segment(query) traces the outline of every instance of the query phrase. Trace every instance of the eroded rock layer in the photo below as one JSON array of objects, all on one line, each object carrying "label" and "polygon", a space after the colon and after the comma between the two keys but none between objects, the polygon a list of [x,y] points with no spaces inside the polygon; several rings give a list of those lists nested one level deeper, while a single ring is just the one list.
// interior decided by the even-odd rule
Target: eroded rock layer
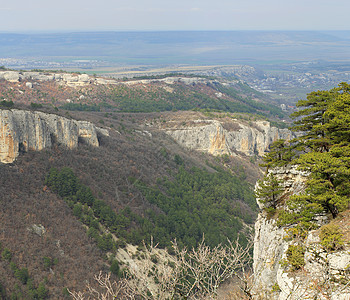
[{"label": "eroded rock layer", "polygon": [[35,112],[15,109],[13,110],[0,110],[0,162],[5,163],[10,163],[14,161],[20,152],[35,151],[39,151],[45,148],[50,148],[54,142],[72,149],[77,147],[79,140],[93,146],[99,146],[97,135],[99,131],[102,134],[107,135],[107,132],[94,126],[93,124],[85,121],[78,121],[65,118],[57,115],[40,112]]},{"label": "eroded rock layer", "polygon": [[194,126],[182,126],[169,129],[166,129],[166,133],[173,137],[179,144],[193,150],[208,152],[214,155],[220,155],[225,154],[234,155],[239,152],[249,156],[256,154],[262,157],[267,150],[270,144],[278,139],[284,139],[289,140],[295,137],[294,133],[287,129],[279,129],[275,127],[271,127],[269,121],[261,121],[251,122],[251,125],[238,121],[233,120],[225,123],[215,120],[194,120]]}]

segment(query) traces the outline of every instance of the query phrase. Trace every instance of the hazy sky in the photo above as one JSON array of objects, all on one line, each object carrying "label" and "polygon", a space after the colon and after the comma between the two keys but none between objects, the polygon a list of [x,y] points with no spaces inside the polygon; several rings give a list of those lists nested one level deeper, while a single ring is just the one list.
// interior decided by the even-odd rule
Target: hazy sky
[{"label": "hazy sky", "polygon": [[0,31],[60,31],[75,30],[80,31],[103,30],[253,30],[350,30],[350,20],[349,16],[350,6],[350,0],[196,0],[68,0],[53,1],[47,0],[20,0],[8,1],[0,0]]}]

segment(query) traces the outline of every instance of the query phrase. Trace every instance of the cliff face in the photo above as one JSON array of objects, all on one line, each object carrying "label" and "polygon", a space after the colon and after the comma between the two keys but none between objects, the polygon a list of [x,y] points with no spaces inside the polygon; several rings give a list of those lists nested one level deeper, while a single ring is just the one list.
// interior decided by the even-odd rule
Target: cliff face
[{"label": "cliff face", "polygon": [[8,71],[0,71],[0,79],[6,80],[10,82],[31,81],[54,81],[60,84],[75,87],[85,86],[91,84],[115,84],[117,81],[103,78],[97,78],[84,74],[59,73],[35,72],[30,72]]},{"label": "cliff face", "polygon": [[250,156],[255,154],[261,156],[265,153],[272,142],[278,139],[284,139],[289,140],[295,137],[294,133],[287,129],[279,129],[275,127],[271,127],[269,122],[265,121],[259,121],[253,122],[249,125],[240,121],[234,120],[222,122],[217,120],[202,120],[198,119],[193,121],[192,125],[181,126],[181,125],[165,129],[167,134],[171,136],[181,145],[194,150],[208,152],[214,155],[220,155],[224,154],[235,155],[239,152],[244,154]]},{"label": "cliff face", "polygon": [[[319,230],[310,231],[304,243],[305,249],[304,259],[305,263],[304,267],[300,270],[292,272],[287,267],[280,263],[287,258],[287,250],[290,245],[294,245],[296,241],[284,239],[287,235],[285,231],[286,227],[280,227],[276,226],[276,220],[268,218],[265,212],[261,211],[255,225],[254,254],[254,262],[253,266],[255,279],[253,293],[256,299],[274,299],[278,300],[293,299],[350,299],[350,290],[348,285],[344,284],[344,280],[349,281],[350,254],[348,245],[340,251],[331,252],[324,249],[320,246]],[[279,168],[272,171],[274,175],[283,180],[283,184],[285,190],[281,197],[285,197],[294,194],[298,194],[304,190],[307,173],[298,171],[296,168]],[[320,216],[319,220],[319,226],[330,221],[324,216]],[[260,208],[263,208],[263,204],[258,201]]]},{"label": "cliff face", "polygon": [[77,147],[79,140],[93,146],[99,146],[97,135],[99,131],[102,135],[109,135],[106,130],[96,128],[92,123],[81,121],[72,120],[52,114],[48,114],[40,112],[35,112],[20,110],[0,110],[0,162],[5,163],[10,163],[14,161],[20,152],[35,151],[39,151],[45,148],[51,147],[53,143],[58,143],[72,149]]},{"label": "cliff face", "polygon": [[5,80],[10,82],[31,81],[54,81],[62,85],[66,85],[72,87],[79,87],[88,85],[93,84],[119,84],[128,85],[147,84],[159,82],[163,82],[167,84],[183,83],[187,85],[202,83],[213,83],[218,81],[210,80],[198,77],[189,78],[183,77],[168,77],[160,79],[151,79],[137,80],[123,81],[121,82],[113,79],[90,76],[86,74],[58,73],[40,72],[36,72],[4,71],[0,71],[0,80]]}]

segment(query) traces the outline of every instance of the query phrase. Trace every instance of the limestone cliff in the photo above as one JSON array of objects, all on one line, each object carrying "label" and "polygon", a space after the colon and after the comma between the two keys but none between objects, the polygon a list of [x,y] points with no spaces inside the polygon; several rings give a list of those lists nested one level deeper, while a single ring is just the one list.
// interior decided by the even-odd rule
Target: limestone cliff
[{"label": "limestone cliff", "polygon": [[30,87],[30,81],[54,81],[62,85],[68,85],[66,86],[76,87],[85,86],[91,84],[116,84],[116,81],[114,80],[103,78],[98,78],[84,74],[59,73],[41,72],[31,72],[9,71],[0,71],[0,79],[6,80],[10,82],[14,82],[27,81]]},{"label": "limestone cliff", "polygon": [[198,77],[193,77],[189,78],[183,77],[169,77],[157,79],[132,80],[128,81],[118,81],[110,78],[106,78],[91,76],[84,74],[62,73],[38,72],[34,72],[28,71],[24,72],[18,71],[0,71],[0,80],[5,80],[10,82],[14,82],[27,81],[30,85],[30,81],[54,81],[62,85],[66,85],[72,87],[79,87],[88,85],[93,84],[99,85],[112,84],[135,85],[142,84],[149,84],[153,83],[162,82],[170,85],[177,83],[183,83],[187,85],[191,85],[201,83],[217,83],[217,80],[209,80],[204,78]]},{"label": "limestone cliff", "polygon": [[[255,299],[274,299],[278,300],[293,299],[326,299],[341,300],[350,299],[349,275],[350,259],[349,246],[347,245],[340,251],[331,252],[324,249],[320,246],[319,230],[310,231],[304,243],[305,249],[304,259],[305,263],[304,267],[300,270],[293,272],[281,263],[287,258],[287,252],[289,245],[294,245],[295,241],[286,239],[286,227],[280,227],[276,226],[276,220],[272,218],[268,218],[265,212],[261,210],[255,225],[254,254],[254,272],[255,278],[253,292]],[[283,180],[284,192],[281,197],[287,197],[293,194],[298,194],[304,190],[307,173],[298,171],[294,166],[287,168],[278,168],[271,171],[274,175]],[[319,226],[329,222],[326,216],[319,216]],[[344,226],[344,222],[350,223],[346,217],[344,220],[340,219],[340,225]],[[263,204],[258,201],[260,208],[263,208]]]},{"label": "limestone cliff", "polygon": [[93,124],[85,121],[81,121],[71,120],[57,115],[40,112],[35,112],[15,109],[13,110],[0,110],[0,162],[5,163],[10,163],[14,161],[20,152],[35,151],[39,151],[45,148],[51,147],[53,143],[58,143],[72,149],[77,147],[79,140],[93,146],[99,146],[99,144],[97,136],[99,132],[105,136],[109,133],[105,130],[96,128]]},{"label": "limestone cliff", "polygon": [[227,121],[195,119],[190,125],[184,125],[178,124],[175,126],[165,128],[166,133],[173,137],[179,144],[190,149],[206,152],[216,155],[228,154],[233,155],[240,153],[250,156],[255,154],[261,156],[267,151],[270,144],[277,139],[284,139],[289,140],[295,137],[294,133],[287,129],[279,129],[271,126],[268,121],[255,121],[249,123],[237,120],[228,120]]}]

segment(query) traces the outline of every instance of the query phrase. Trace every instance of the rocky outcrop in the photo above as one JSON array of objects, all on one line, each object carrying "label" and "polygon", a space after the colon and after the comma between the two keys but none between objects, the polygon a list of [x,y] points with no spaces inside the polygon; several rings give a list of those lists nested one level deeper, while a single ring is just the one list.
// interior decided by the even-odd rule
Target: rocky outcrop
[{"label": "rocky outcrop", "polygon": [[27,71],[29,72],[11,71],[0,71],[0,80],[6,80],[10,82],[31,81],[54,81],[60,84],[65,85],[72,87],[78,87],[85,86],[91,84],[103,85],[112,84],[132,85],[145,84],[149,84],[159,82],[165,83],[170,85],[177,83],[182,83],[187,85],[191,85],[201,83],[214,83],[218,81],[197,77],[169,77],[157,79],[132,80],[126,81],[119,81],[109,78],[105,78],[90,76],[86,74],[61,73],[39,72],[35,72]]},{"label": "rocky outcrop", "polygon": [[99,146],[97,134],[108,135],[106,130],[97,128],[91,123],[84,121],[78,121],[65,118],[57,115],[40,112],[35,112],[20,110],[0,110],[0,162],[5,163],[10,163],[14,161],[20,152],[35,151],[39,151],[43,149],[51,147],[53,143],[57,143],[71,149],[76,148],[79,142],[84,142],[92,146]]},{"label": "rocky outcrop", "polygon": [[287,129],[279,129],[271,126],[268,121],[256,121],[249,124],[242,121],[234,120],[222,122],[217,120],[202,120],[198,119],[193,121],[192,125],[180,125],[165,129],[166,133],[173,137],[179,144],[190,149],[206,152],[216,155],[228,154],[233,155],[240,153],[250,156],[255,154],[261,156],[268,150],[270,144],[278,139],[284,139],[289,140],[295,137],[294,133]]},{"label": "rocky outcrop", "polygon": [[162,82],[168,84],[182,83],[188,85],[192,85],[202,83],[218,83],[218,81],[214,80],[209,80],[205,78],[197,77],[189,77],[191,78],[185,77],[165,77],[167,78],[155,79],[133,80],[121,82],[122,83],[126,85],[147,84],[155,83],[158,82]]},{"label": "rocky outcrop", "polygon": [[[295,244],[294,240],[286,239],[286,227],[277,227],[275,218],[268,218],[265,212],[261,211],[258,216],[255,226],[254,253],[254,284],[253,293],[255,299],[273,299],[277,300],[296,299],[331,299],[335,300],[342,299],[350,299],[350,287],[343,281],[349,281],[350,275],[349,269],[350,265],[350,254],[348,246],[340,251],[331,252],[326,250],[320,245],[319,230],[310,231],[303,245],[305,249],[304,259],[305,263],[304,267],[300,270],[293,272],[281,262],[286,261],[288,247]],[[305,188],[305,183],[308,174],[297,170],[295,166],[287,168],[277,168],[271,171],[276,176],[281,179],[284,189],[284,193],[280,196],[283,198],[303,192]],[[319,216],[319,225],[325,224],[329,221],[326,216]],[[259,206],[261,209],[265,206],[258,201]]]},{"label": "rocky outcrop", "polygon": [[8,71],[0,71],[0,80],[6,80],[12,82],[28,81],[26,82],[35,81],[54,81],[60,84],[65,85],[72,87],[78,87],[85,86],[91,84],[117,84],[118,82],[114,80],[110,79],[102,78],[97,78],[90,76],[86,74],[58,73],[40,72],[30,72]]}]

